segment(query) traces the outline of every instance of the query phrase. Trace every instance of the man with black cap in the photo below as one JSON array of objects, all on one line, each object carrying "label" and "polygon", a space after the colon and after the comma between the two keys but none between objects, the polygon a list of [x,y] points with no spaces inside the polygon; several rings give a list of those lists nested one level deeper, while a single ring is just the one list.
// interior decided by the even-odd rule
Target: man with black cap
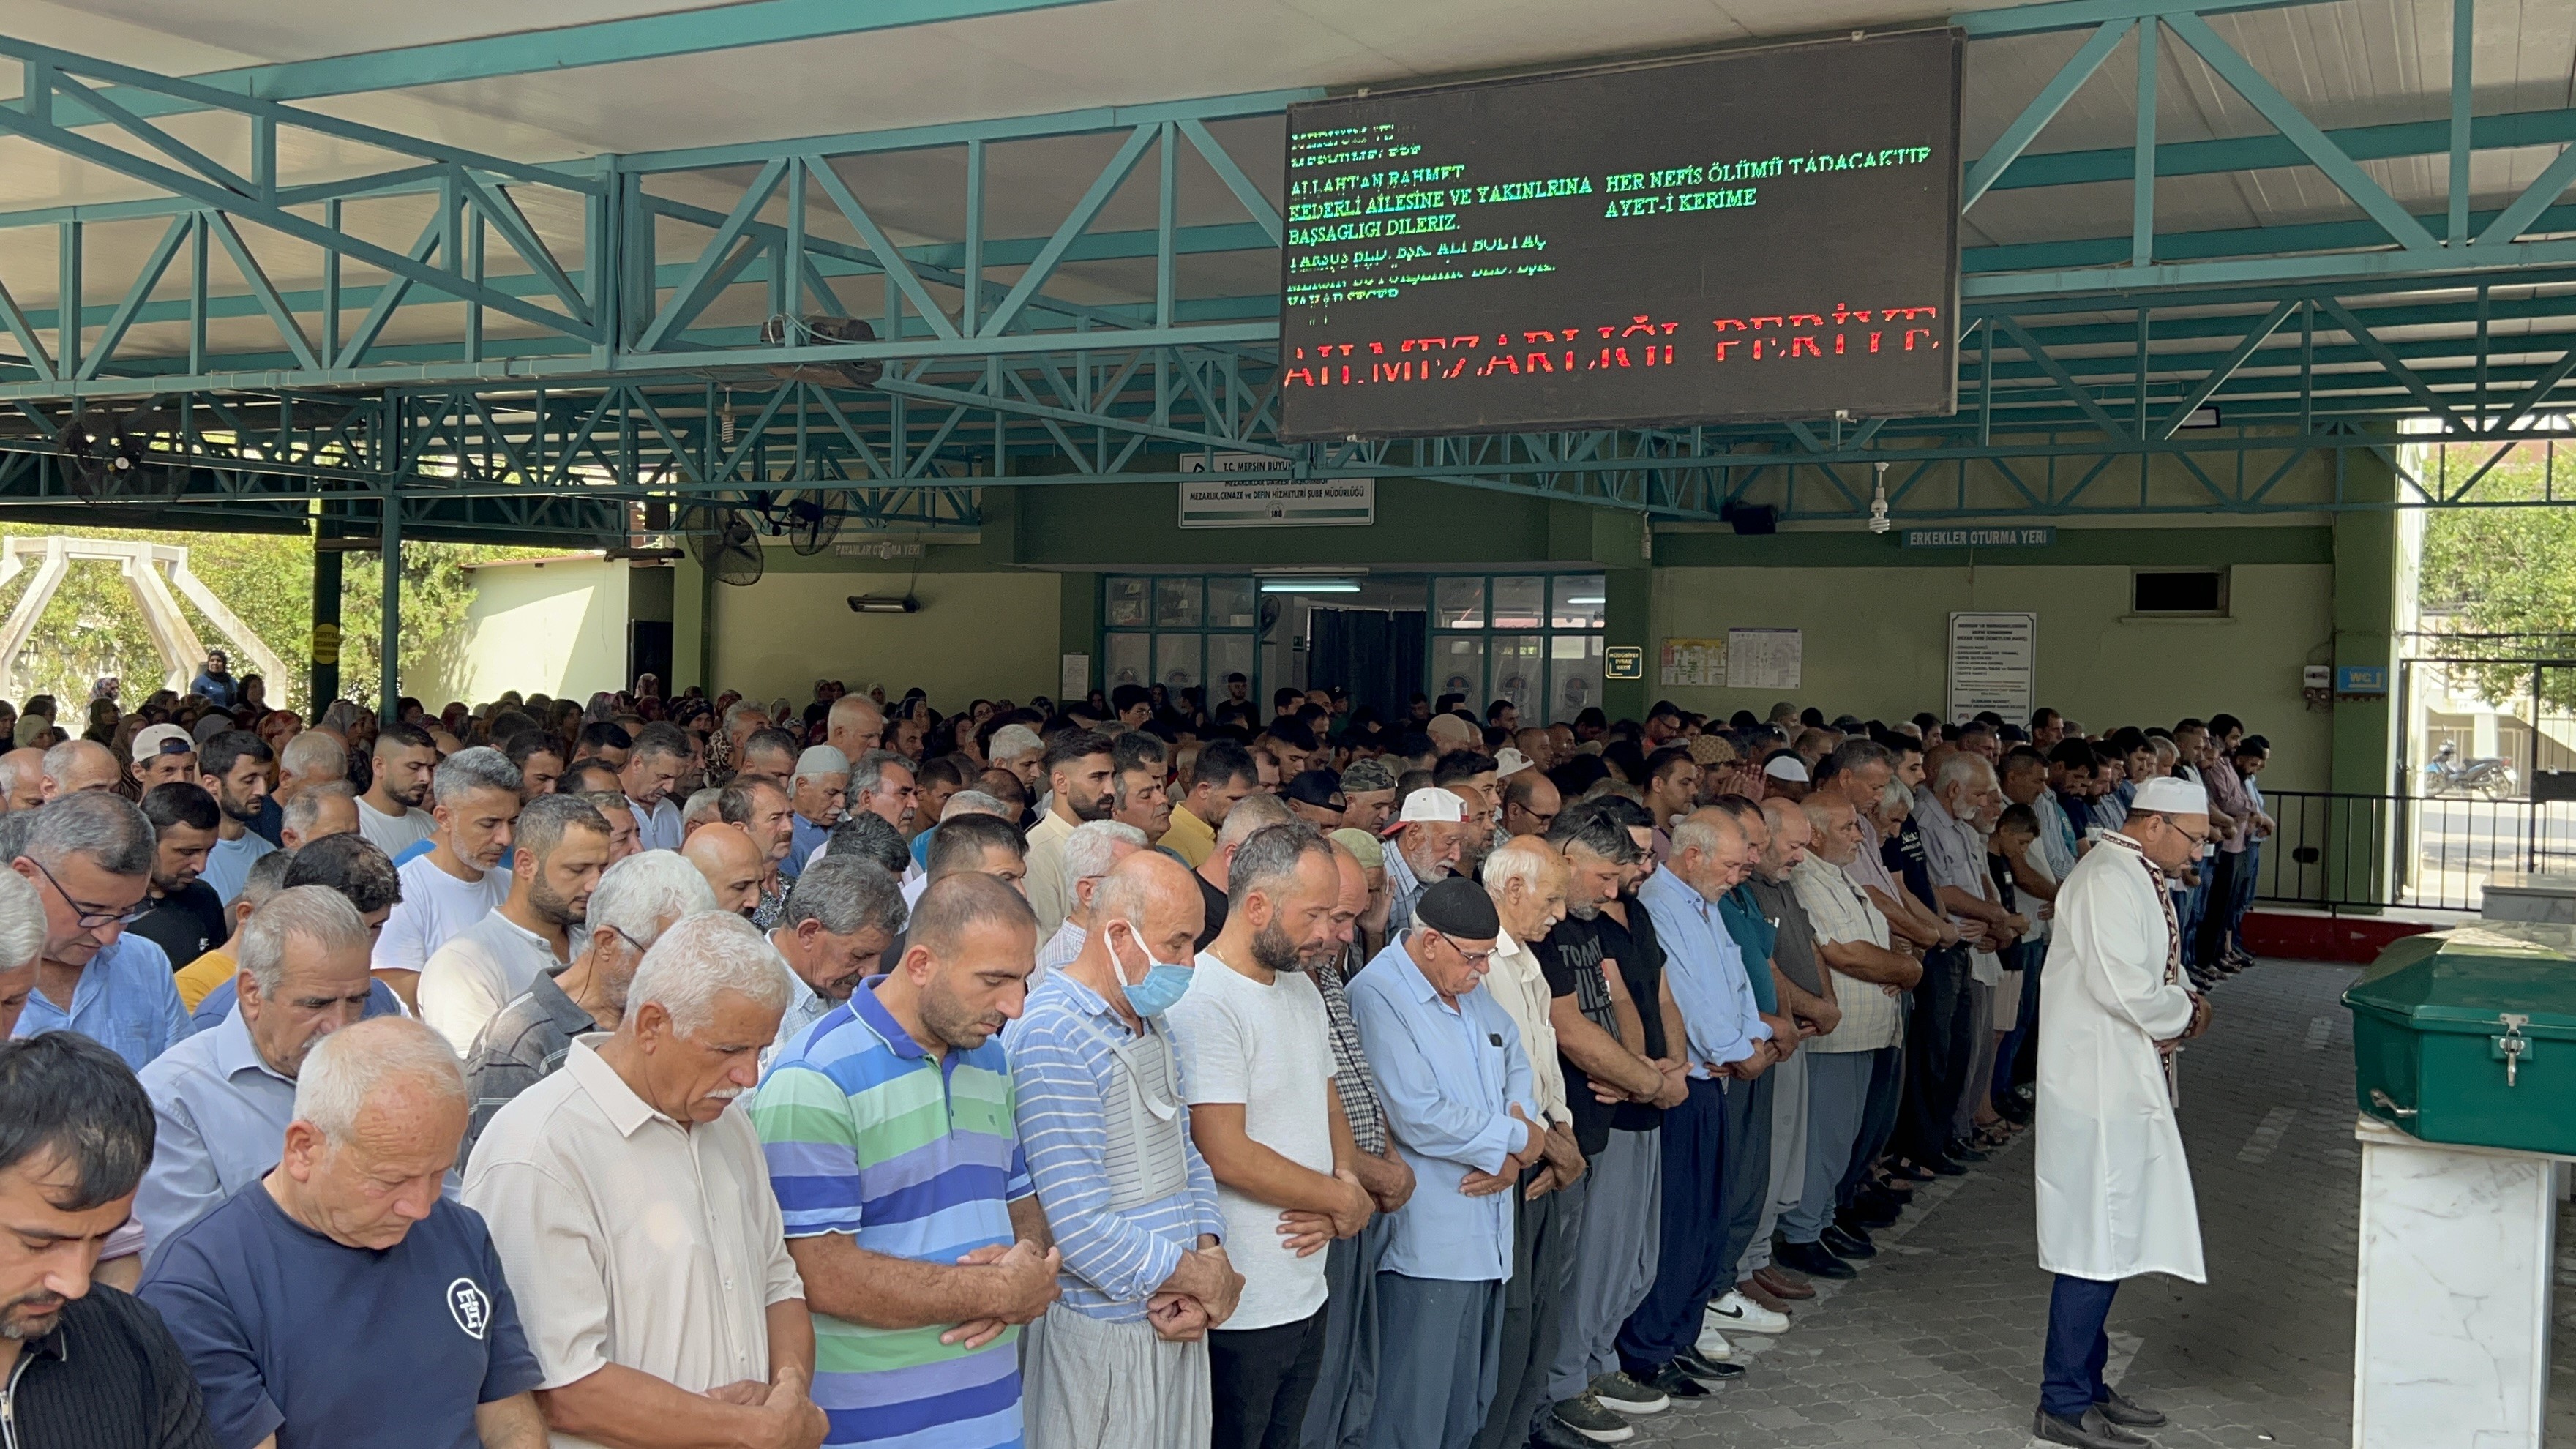
[{"label": "man with black cap", "polygon": [[1415,906],[1416,927],[1392,942],[1347,987],[1355,1021],[1379,1083],[1392,1135],[1416,1178],[1416,1191],[1395,1213],[1377,1284],[1381,1339],[1377,1400],[1368,1439],[1371,1449],[1463,1449],[1474,1440],[1491,1407],[1498,1376],[1504,1296],[1514,1257],[1514,1211],[1510,1195],[1525,1169],[1542,1162],[1546,1140],[1529,1060],[1510,1014],[1483,986],[1502,929],[1494,901],[1472,881],[1454,877],[1431,884]]},{"label": "man with black cap", "polygon": [[1291,780],[1285,791],[1285,797],[1293,813],[1320,831],[1329,832],[1344,825],[1346,802],[1338,777],[1330,770],[1302,771]]}]

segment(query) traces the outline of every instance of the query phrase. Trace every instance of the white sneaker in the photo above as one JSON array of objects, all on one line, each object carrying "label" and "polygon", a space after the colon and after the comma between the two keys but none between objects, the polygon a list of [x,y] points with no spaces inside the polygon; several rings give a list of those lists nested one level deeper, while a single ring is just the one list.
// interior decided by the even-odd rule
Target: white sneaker
[{"label": "white sneaker", "polygon": [[1751,1301],[1737,1291],[1731,1291],[1708,1308],[1704,1322],[1729,1331],[1779,1334],[1787,1332],[1791,1322],[1787,1315],[1764,1307]]},{"label": "white sneaker", "polygon": [[1712,1314],[1704,1319],[1704,1326],[1695,1344],[1697,1351],[1706,1358],[1715,1362],[1731,1362],[1734,1358],[1732,1347]]}]

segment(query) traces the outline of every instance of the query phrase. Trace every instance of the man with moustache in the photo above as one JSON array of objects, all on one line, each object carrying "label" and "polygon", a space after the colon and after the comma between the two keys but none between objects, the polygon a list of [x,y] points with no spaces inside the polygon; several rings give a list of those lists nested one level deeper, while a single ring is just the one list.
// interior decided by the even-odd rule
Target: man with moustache
[{"label": "man with moustache", "polygon": [[1069,908],[1072,893],[1063,866],[1062,843],[1076,826],[1087,821],[1110,818],[1115,805],[1116,772],[1113,745],[1107,737],[1086,729],[1059,734],[1048,746],[1044,759],[1052,796],[1047,813],[1028,830],[1027,897],[1036,913],[1042,940],[1056,932]]}]

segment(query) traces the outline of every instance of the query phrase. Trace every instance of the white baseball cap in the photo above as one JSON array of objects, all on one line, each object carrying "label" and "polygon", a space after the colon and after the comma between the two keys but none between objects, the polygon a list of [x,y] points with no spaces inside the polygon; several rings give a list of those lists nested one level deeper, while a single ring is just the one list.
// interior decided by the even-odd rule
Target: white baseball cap
[{"label": "white baseball cap", "polygon": [[1533,762],[1522,752],[1515,748],[1507,746],[1496,752],[1497,779],[1505,778],[1531,767]]},{"label": "white baseball cap", "polygon": [[197,743],[185,729],[173,724],[161,724],[148,727],[136,734],[131,743],[131,754],[134,761],[141,762],[162,754],[187,754],[196,752]]},{"label": "white baseball cap", "polygon": [[1391,836],[1405,825],[1413,823],[1459,823],[1465,819],[1463,800],[1454,792],[1444,787],[1424,787],[1415,790],[1405,798],[1398,816],[1383,829],[1382,834]]}]

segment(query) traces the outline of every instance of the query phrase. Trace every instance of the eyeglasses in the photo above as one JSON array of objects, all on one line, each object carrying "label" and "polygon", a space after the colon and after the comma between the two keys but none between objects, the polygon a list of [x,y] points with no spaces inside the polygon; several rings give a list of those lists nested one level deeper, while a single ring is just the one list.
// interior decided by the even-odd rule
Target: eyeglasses
[{"label": "eyeglasses", "polygon": [[1481,951],[1471,952],[1464,949],[1453,939],[1435,931],[1434,935],[1456,953],[1472,965],[1481,967],[1490,961],[1496,953],[1496,948],[1489,947]]},{"label": "eyeglasses", "polygon": [[140,917],[149,907],[139,900],[134,906],[122,910],[97,907],[73,898],[42,863],[29,856],[29,861],[75,913],[76,925],[85,930],[111,924],[124,925]]}]

